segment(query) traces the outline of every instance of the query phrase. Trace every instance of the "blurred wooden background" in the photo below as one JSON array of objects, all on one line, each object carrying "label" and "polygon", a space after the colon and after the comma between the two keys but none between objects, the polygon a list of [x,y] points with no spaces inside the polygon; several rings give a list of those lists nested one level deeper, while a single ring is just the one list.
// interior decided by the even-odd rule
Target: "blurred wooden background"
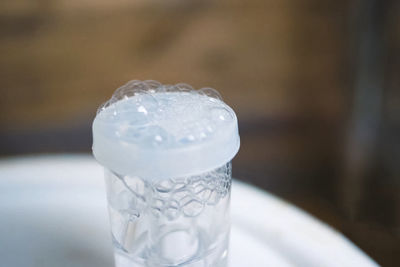
[{"label": "blurred wooden background", "polygon": [[[98,106],[108,98],[116,88],[131,79],[153,79],[165,83],[185,82],[197,87],[213,87],[219,90],[227,103],[235,109],[239,117],[242,147],[234,163],[234,176],[257,185],[294,203],[340,230],[380,263],[386,266],[398,266],[400,249],[399,146],[399,59],[400,37],[399,4],[394,1],[386,1],[384,6],[373,1],[350,0],[324,1],[313,0],[249,1],[174,0],[170,1],[152,0],[80,0],[3,0],[0,5],[0,155],[5,156],[33,153],[91,151],[91,122]],[[378,86],[382,96],[375,140],[375,146],[367,160],[358,161],[348,153],[355,147],[349,144],[355,117],[356,89],[363,56],[361,42],[370,29],[363,13],[368,12],[368,5],[372,5],[371,14],[377,14],[380,35],[371,43],[382,43],[383,53],[376,56],[384,74],[383,89]],[[364,106],[369,107],[368,101],[361,101]],[[366,176],[366,164],[370,175]],[[353,200],[348,196],[357,195]]]}]

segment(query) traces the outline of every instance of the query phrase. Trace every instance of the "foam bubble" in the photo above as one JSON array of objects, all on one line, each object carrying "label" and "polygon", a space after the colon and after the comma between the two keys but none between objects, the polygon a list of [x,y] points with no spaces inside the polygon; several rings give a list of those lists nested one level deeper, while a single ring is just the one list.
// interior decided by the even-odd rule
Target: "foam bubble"
[{"label": "foam bubble", "polygon": [[229,161],[236,153],[239,147],[239,140],[236,115],[232,109],[222,101],[221,97],[217,91],[211,88],[204,88],[196,91],[189,85],[181,83],[176,85],[163,85],[155,81],[140,81],[134,80],[117,89],[109,101],[102,105],[99,109],[93,124],[93,135],[94,139],[93,150],[95,156],[102,164],[111,169],[122,174],[137,174],[162,178],[189,174],[195,171],[205,171],[213,167],[217,167]]}]

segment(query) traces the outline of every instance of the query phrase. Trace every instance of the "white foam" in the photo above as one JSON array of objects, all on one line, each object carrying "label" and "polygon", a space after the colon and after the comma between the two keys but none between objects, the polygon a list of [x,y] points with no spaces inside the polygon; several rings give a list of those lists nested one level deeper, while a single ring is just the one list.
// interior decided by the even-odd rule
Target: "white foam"
[{"label": "white foam", "polygon": [[93,123],[93,153],[97,160],[106,167],[120,174],[136,175],[148,179],[162,179],[192,175],[213,169],[222,165],[231,160],[239,149],[239,139],[237,121],[234,111],[220,99],[220,95],[214,89],[208,88],[196,90],[185,84],[178,84],[174,86],[160,84],[154,81],[131,81],[117,90],[109,101],[100,108]]}]

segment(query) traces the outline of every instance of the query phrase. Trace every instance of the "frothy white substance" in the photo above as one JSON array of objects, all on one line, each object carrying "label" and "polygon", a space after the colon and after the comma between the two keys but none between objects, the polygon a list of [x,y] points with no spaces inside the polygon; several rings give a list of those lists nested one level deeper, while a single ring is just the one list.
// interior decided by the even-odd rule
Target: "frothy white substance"
[{"label": "frothy white substance", "polygon": [[136,175],[148,179],[163,179],[191,175],[207,171],[222,165],[231,160],[238,150],[239,146],[239,139],[236,115],[231,108],[222,101],[219,95],[214,89],[208,88],[196,90],[185,84],[180,84],[173,86],[160,84],[153,81],[132,81],[117,90],[111,99],[100,108],[93,124],[93,151],[97,160],[108,168],[120,174]]}]

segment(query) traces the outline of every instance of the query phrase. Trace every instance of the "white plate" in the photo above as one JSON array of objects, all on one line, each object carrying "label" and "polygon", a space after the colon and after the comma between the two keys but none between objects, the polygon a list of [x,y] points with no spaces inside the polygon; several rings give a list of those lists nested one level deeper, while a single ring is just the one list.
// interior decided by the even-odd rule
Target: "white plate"
[{"label": "white plate", "polygon": [[[112,266],[113,262],[102,169],[90,156],[78,155],[61,155],[57,156],[41,156],[9,159],[0,161],[0,266],[15,267],[101,267]],[[342,266],[378,266],[375,262],[342,235],[331,228],[291,205],[265,192],[235,180],[232,189],[232,226],[230,254],[230,267],[297,266]]]}]

